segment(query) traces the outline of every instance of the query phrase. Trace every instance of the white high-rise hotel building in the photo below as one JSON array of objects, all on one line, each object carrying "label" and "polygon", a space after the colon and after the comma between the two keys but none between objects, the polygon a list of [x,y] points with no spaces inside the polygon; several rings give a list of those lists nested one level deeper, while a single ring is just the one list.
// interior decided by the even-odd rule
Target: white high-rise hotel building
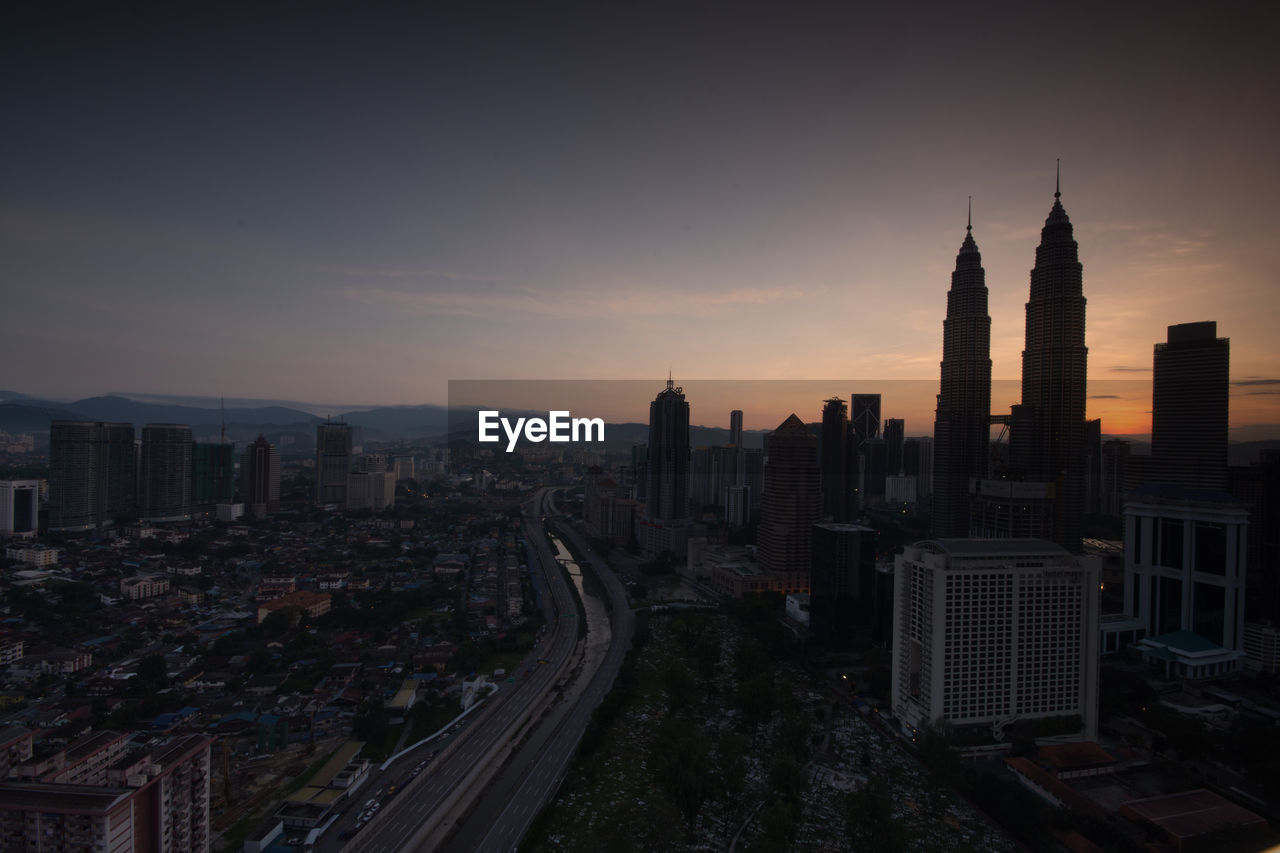
[{"label": "white high-rise hotel building", "polygon": [[1033,539],[934,539],[908,546],[895,560],[892,705],[899,720],[912,727],[941,722],[955,729],[988,730],[1000,738],[1011,721],[1039,718],[1078,716],[1083,724],[1079,737],[1094,739],[1097,728],[1099,613],[1099,563],[1096,558],[1075,556],[1052,542]]}]

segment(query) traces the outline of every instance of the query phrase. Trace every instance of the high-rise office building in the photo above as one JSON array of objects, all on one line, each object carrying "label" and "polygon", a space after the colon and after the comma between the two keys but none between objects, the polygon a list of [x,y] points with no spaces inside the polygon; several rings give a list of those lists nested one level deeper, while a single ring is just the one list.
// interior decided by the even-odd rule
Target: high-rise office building
[{"label": "high-rise office building", "polygon": [[1148,475],[1153,481],[1198,489],[1223,490],[1226,483],[1229,381],[1229,339],[1217,337],[1216,321],[1207,321],[1168,326],[1166,343],[1156,343],[1154,351],[1152,418],[1152,469]]},{"label": "high-rise office building", "polygon": [[850,517],[848,504],[851,496],[848,484],[848,457],[849,443],[848,438],[849,424],[846,406],[842,398],[834,397],[824,401],[821,432],[821,485],[823,500],[823,515],[837,522],[847,521]]},{"label": "high-rise office building", "polygon": [[730,425],[729,444],[738,447],[742,447],[743,431],[743,410],[732,410],[730,413]]},{"label": "high-rise office building", "polygon": [[1085,501],[1085,416],[1087,353],[1085,342],[1085,299],[1083,295],[1083,275],[1073,228],[1060,201],[1060,188],[1042,231],[1030,280],[1030,296],[1026,306],[1025,346],[1022,357],[1022,402],[1013,412],[1010,441],[1011,465],[1020,479],[1054,485],[1053,540],[1073,553],[1082,550],[1082,518]]},{"label": "high-rise office building", "polygon": [[142,431],[140,475],[140,518],[145,521],[164,522],[190,520],[191,514],[193,440],[190,426],[175,424],[147,424]]},{"label": "high-rise office building", "polygon": [[1247,508],[1250,526],[1246,549],[1248,570],[1246,593],[1246,616],[1250,622],[1263,621],[1280,627],[1280,449],[1262,449],[1257,460],[1247,466],[1231,466],[1228,470],[1228,491]]},{"label": "high-rise office building", "polygon": [[250,514],[261,517],[276,511],[279,507],[280,484],[281,478],[279,451],[260,434],[256,440],[248,445],[241,459],[241,499]]},{"label": "high-rise office building", "polygon": [[850,424],[855,438],[854,449],[858,450],[863,442],[879,437],[881,424],[881,394],[858,394],[851,395],[851,411]]},{"label": "high-rise office building", "polygon": [[1125,502],[1124,619],[1108,619],[1103,651],[1117,651],[1132,643],[1173,677],[1198,679],[1226,674],[1239,668],[1242,657],[1249,517],[1246,506],[1225,493],[1167,484],[1149,484],[1130,491]]},{"label": "high-rise office building", "polygon": [[812,527],[821,517],[821,491],[817,439],[795,414],[791,414],[767,439],[761,515],[757,531],[757,556],[762,567],[778,575],[787,592],[808,592],[811,565]]},{"label": "high-rise office building", "polygon": [[957,258],[947,298],[940,385],[935,418],[931,490],[933,495],[932,530],[936,537],[958,537],[967,535],[969,527],[969,480],[988,477],[991,401],[990,319],[985,274],[978,248],[972,236],[971,217]]},{"label": "high-rise office building", "polygon": [[33,537],[38,529],[39,480],[0,480],[0,535],[27,538]]},{"label": "high-rise office building", "polygon": [[317,425],[316,458],[316,502],[323,505],[334,504],[345,508],[347,501],[348,476],[352,468],[352,428],[349,424],[327,421]]},{"label": "high-rise office building", "polygon": [[919,542],[895,558],[892,701],[895,716],[913,728],[942,721],[958,731],[1008,737],[1007,725],[1018,720],[1071,716],[1080,718],[1082,740],[1096,738],[1099,658],[1099,560],[1092,556],[1075,557],[1053,542],[1031,539],[938,539]]},{"label": "high-rise office building", "polygon": [[682,389],[669,377],[665,387],[650,404],[650,419],[645,468],[645,513],[641,523],[641,546],[647,552],[653,554],[669,551],[678,555],[685,552],[690,517],[688,488],[690,467],[689,406]]},{"label": "high-rise office building", "polygon": [[851,500],[850,512],[865,507],[868,501],[870,489],[870,462],[867,451],[866,443],[880,436],[881,394],[852,394],[850,407],[849,448],[847,452],[848,474],[848,484],[853,496]]},{"label": "high-rise office building", "polygon": [[893,418],[886,418],[883,424],[883,433],[886,450],[886,476],[891,476],[903,474],[904,460],[905,423],[903,419]]},{"label": "high-rise office building", "polygon": [[81,531],[115,523],[117,518],[131,516],[137,509],[137,482],[136,455],[133,424],[123,423],[52,421],[50,428],[49,528],[53,531]]},{"label": "high-rise office building", "polygon": [[875,571],[876,530],[861,525],[844,523],[820,523],[812,526],[810,597],[810,628],[826,650],[847,650],[859,643],[888,639],[882,634],[891,614],[880,605],[886,601],[888,589],[881,589],[883,576]]}]

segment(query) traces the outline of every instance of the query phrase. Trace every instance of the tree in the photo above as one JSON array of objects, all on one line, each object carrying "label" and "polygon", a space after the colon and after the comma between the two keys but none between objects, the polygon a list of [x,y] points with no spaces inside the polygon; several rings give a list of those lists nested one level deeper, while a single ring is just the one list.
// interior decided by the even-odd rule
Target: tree
[{"label": "tree", "polygon": [[871,776],[866,783],[848,795],[845,805],[846,828],[849,836],[850,845],[853,849],[883,851],[887,853],[897,853],[908,849],[910,835],[905,825],[893,816],[893,798],[880,776]]}]

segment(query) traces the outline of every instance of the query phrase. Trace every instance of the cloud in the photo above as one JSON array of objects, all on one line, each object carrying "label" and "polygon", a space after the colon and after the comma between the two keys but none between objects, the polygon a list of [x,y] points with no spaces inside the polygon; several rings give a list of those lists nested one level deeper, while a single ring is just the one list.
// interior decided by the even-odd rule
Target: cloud
[{"label": "cloud", "polygon": [[1238,396],[1261,396],[1280,395],[1280,390],[1259,390],[1255,391],[1250,391]]},{"label": "cloud", "polygon": [[1231,384],[1237,386],[1249,386],[1280,385],[1280,379],[1266,378],[1247,378],[1249,379],[1234,380]]},{"label": "cloud", "polygon": [[350,278],[367,279],[413,280],[435,286],[495,289],[500,286],[498,282],[492,279],[471,274],[427,268],[406,268],[402,267],[376,268],[339,267],[328,270]]},{"label": "cloud", "polygon": [[1145,251],[1147,257],[1155,259],[1171,256],[1178,258],[1185,258],[1193,255],[1208,247],[1208,241],[1203,239],[1195,239],[1167,232],[1155,232],[1142,235],[1135,240],[1139,247]]},{"label": "cloud", "polygon": [[619,290],[556,290],[506,286],[493,283],[491,287],[410,291],[371,285],[338,288],[336,292],[344,299],[370,305],[384,306],[438,316],[481,317],[502,313],[517,313],[580,319],[612,319],[622,316],[707,316],[736,308],[788,303],[818,295],[819,291],[786,286],[710,291],[688,289],[631,287]]},{"label": "cloud", "polygon": [[1095,395],[1089,395],[1088,399],[1123,399],[1119,395],[1107,394],[1099,394]]},{"label": "cloud", "polygon": [[1106,369],[1112,372],[1128,372],[1132,373],[1151,372],[1153,368],[1149,367],[1132,367],[1120,365],[1112,365]]}]

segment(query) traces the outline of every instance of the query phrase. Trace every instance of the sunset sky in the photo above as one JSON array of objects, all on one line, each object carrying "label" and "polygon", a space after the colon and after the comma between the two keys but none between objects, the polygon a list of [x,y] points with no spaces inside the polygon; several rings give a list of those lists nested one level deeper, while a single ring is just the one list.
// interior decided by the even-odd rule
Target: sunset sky
[{"label": "sunset sky", "polygon": [[[114,391],[302,400],[339,406],[445,402],[447,379],[677,379],[936,380],[949,278],[964,232],[968,196],[990,291],[994,377],[1018,378],[1030,266],[1053,196],[1056,157],[1084,268],[1090,380],[1149,379],[1153,347],[1169,324],[1212,319],[1231,342],[1232,424],[1280,423],[1279,110],[1280,5],[1228,3],[1035,4],[719,4],[403,4],[395,12],[301,4],[170,4],[149,12],[31,3],[0,32],[3,181],[0,193],[0,388],[67,400]],[[1116,412],[1103,423],[1107,432],[1139,432]],[[1098,386],[1090,414],[1113,403]],[[1146,416],[1141,399],[1129,411],[1137,428]]]}]

